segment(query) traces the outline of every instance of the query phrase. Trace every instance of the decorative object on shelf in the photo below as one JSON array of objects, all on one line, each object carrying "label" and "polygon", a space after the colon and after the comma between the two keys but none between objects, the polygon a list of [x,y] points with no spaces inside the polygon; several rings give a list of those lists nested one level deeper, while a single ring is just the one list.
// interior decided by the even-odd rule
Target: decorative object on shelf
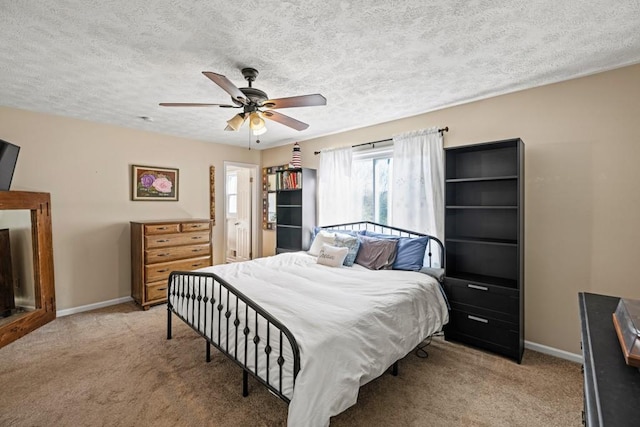
[{"label": "decorative object on shelf", "polygon": [[301,168],[302,166],[301,154],[301,150],[299,145],[297,141],[293,146],[292,159],[291,164],[293,168]]},{"label": "decorative object on shelf", "polygon": [[640,300],[627,299],[623,298],[618,303],[616,310],[613,314],[613,322],[624,357],[626,364],[632,366],[640,368]]},{"label": "decorative object on shelf", "polygon": [[147,166],[132,165],[132,200],[161,201],[178,201],[179,171],[177,168],[170,168]]},{"label": "decorative object on shelf", "polygon": [[210,218],[212,221],[212,226],[215,226],[216,222],[215,208],[215,166],[210,166]]}]

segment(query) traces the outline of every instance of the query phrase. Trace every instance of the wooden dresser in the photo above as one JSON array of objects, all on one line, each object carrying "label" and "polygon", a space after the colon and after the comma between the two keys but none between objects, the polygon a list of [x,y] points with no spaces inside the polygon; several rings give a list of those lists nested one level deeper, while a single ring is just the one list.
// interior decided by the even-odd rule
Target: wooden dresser
[{"label": "wooden dresser", "polygon": [[207,219],[176,220],[131,222],[132,298],[146,310],[152,305],[166,302],[167,279],[172,271],[188,271],[212,265],[211,228],[211,221]]}]

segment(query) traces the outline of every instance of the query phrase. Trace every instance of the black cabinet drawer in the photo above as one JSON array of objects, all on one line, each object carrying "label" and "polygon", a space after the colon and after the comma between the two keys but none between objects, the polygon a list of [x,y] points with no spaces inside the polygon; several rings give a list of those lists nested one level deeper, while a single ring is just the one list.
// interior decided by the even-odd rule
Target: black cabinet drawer
[{"label": "black cabinet drawer", "polygon": [[519,322],[520,304],[520,291],[513,289],[506,288],[446,277],[445,280],[445,291],[453,308],[470,309],[470,306],[482,309],[482,312],[489,316],[502,320],[515,323]]},{"label": "black cabinet drawer", "polygon": [[452,339],[464,342],[513,357],[517,357],[519,345],[519,332],[516,324],[515,324],[494,319],[487,316],[484,317],[470,312],[452,309],[450,315],[450,320],[445,330],[446,339]]}]

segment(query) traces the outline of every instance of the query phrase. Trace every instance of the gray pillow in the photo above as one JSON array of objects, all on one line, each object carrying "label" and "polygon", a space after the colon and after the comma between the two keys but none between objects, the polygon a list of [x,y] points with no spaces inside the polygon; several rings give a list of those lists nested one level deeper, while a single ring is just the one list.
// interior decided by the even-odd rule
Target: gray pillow
[{"label": "gray pillow", "polygon": [[372,270],[391,269],[395,260],[397,253],[398,239],[385,239],[363,236],[359,236],[361,244],[355,260],[355,263]]}]

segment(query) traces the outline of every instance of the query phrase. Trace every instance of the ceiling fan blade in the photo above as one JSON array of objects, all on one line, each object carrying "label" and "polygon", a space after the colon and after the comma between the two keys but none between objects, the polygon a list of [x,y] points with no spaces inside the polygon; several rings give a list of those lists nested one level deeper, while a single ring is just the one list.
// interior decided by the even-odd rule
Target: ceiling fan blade
[{"label": "ceiling fan blade", "polygon": [[232,98],[243,104],[247,104],[247,100],[243,92],[224,76],[213,72],[204,71],[203,74],[219,86],[224,90],[231,95]]},{"label": "ceiling fan blade", "polygon": [[229,105],[230,104],[220,104],[200,103],[161,103],[158,105],[168,107],[204,107],[217,106],[223,108],[241,108],[241,107]]},{"label": "ceiling fan blade", "polygon": [[264,108],[276,109],[296,107],[319,106],[326,105],[326,98],[320,94],[312,94],[310,95],[305,95],[268,100],[263,103]]},{"label": "ceiling fan blade", "polygon": [[294,129],[300,131],[307,129],[309,125],[285,115],[278,113],[274,111],[264,111],[262,113],[263,117],[277,122]]}]

